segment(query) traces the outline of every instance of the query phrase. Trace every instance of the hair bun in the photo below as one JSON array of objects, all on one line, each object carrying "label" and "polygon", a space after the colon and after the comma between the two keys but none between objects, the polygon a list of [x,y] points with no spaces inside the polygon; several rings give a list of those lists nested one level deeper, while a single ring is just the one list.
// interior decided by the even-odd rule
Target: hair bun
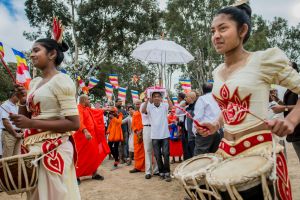
[{"label": "hair bun", "polygon": [[63,40],[61,44],[58,43],[59,48],[62,52],[66,52],[69,48],[70,47],[66,44],[68,43],[65,43]]},{"label": "hair bun", "polygon": [[239,9],[244,11],[249,17],[251,20],[252,11],[251,6],[250,8],[249,4],[245,3],[238,5],[235,7],[239,8]]}]

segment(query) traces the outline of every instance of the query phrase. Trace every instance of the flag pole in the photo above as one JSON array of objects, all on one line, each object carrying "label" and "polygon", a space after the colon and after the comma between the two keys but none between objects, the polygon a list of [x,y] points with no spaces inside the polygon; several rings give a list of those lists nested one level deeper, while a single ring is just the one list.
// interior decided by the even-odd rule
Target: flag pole
[{"label": "flag pole", "polygon": [[8,67],[3,59],[2,55],[0,53],[0,59],[2,64],[6,70],[9,74],[9,75],[13,81],[15,84],[16,82],[16,80],[11,71]]}]

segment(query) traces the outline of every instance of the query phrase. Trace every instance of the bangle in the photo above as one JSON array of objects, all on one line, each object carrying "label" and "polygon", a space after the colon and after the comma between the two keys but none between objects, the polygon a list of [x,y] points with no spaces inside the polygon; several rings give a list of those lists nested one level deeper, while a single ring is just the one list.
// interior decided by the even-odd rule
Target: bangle
[{"label": "bangle", "polygon": [[22,107],[26,107],[26,101],[25,104],[22,104],[18,103],[17,106]]}]

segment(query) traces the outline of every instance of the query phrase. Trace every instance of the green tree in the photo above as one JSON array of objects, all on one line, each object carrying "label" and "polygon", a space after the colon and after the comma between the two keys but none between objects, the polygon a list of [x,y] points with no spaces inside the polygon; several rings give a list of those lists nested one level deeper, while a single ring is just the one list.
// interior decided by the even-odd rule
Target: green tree
[{"label": "green tree", "polygon": [[130,54],[137,44],[154,37],[159,32],[161,13],[155,0],[144,0],[140,1],[136,0],[117,1],[101,0],[85,1],[87,0],[54,0],[50,1],[46,0],[26,0],[25,4],[26,8],[25,10],[31,26],[38,30],[33,33],[24,33],[27,38],[33,40],[42,35],[50,37],[51,30],[52,16],[58,16],[66,27],[65,38],[71,48],[70,49],[71,63],[65,63],[67,69],[73,78],[75,73],[87,79],[92,75],[101,80],[100,84],[91,91],[100,100],[104,94],[104,80],[108,81],[108,73],[116,73],[120,75],[120,86],[127,84],[133,74],[143,73],[149,75],[141,80],[141,88],[144,88],[148,81],[154,79],[156,73],[152,73],[151,68],[141,65],[141,71],[135,69],[127,66],[133,66],[135,62],[130,58]]}]

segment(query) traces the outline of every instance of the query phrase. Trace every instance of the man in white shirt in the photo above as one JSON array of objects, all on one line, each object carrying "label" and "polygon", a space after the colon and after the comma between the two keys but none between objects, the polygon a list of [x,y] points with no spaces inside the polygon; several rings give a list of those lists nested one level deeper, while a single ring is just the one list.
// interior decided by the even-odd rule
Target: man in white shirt
[{"label": "man in white shirt", "polygon": [[[143,132],[143,137],[145,156],[145,173],[146,173],[145,177],[146,179],[150,179],[152,175],[152,171],[154,175],[159,173],[157,164],[155,159],[153,159],[153,148],[151,136],[151,126],[150,122],[149,115],[145,113],[142,113],[142,108],[143,106],[146,102],[145,102],[141,104],[140,111],[142,114]],[[152,170],[153,168],[153,172]]]},{"label": "man in white shirt", "polygon": [[3,110],[1,107],[1,117],[3,125],[2,139],[3,141],[3,157],[7,157],[15,155],[20,154],[21,140],[22,134],[23,136],[22,130],[13,125],[9,118],[9,113],[16,114],[18,114],[18,108],[17,104],[19,100],[15,92],[11,91],[9,95],[10,98],[2,104]]},{"label": "man in white shirt", "polygon": [[142,107],[142,113],[146,114],[149,116],[151,128],[151,136],[154,153],[158,166],[159,172],[161,179],[165,179],[167,182],[171,182],[170,171],[170,163],[169,158],[170,154],[169,149],[169,139],[170,135],[168,127],[168,120],[167,118],[169,106],[174,106],[168,97],[168,101],[169,105],[163,102],[163,94],[159,92],[152,92],[150,99],[150,103],[148,103],[148,98],[145,102]]},{"label": "man in white shirt", "polygon": [[[195,119],[201,122],[214,122],[219,116],[221,112],[218,105],[213,97],[211,92],[212,90],[212,84],[210,83],[205,83],[202,87],[204,95],[199,97],[197,101],[195,106],[194,113],[195,114],[194,119]],[[201,135],[196,133],[196,129],[193,125],[193,132],[196,136],[195,141],[194,156],[196,156],[200,154],[210,153],[214,153],[217,149],[220,142],[222,136],[223,135],[219,133],[219,131],[211,135],[206,137],[202,137]]]}]

